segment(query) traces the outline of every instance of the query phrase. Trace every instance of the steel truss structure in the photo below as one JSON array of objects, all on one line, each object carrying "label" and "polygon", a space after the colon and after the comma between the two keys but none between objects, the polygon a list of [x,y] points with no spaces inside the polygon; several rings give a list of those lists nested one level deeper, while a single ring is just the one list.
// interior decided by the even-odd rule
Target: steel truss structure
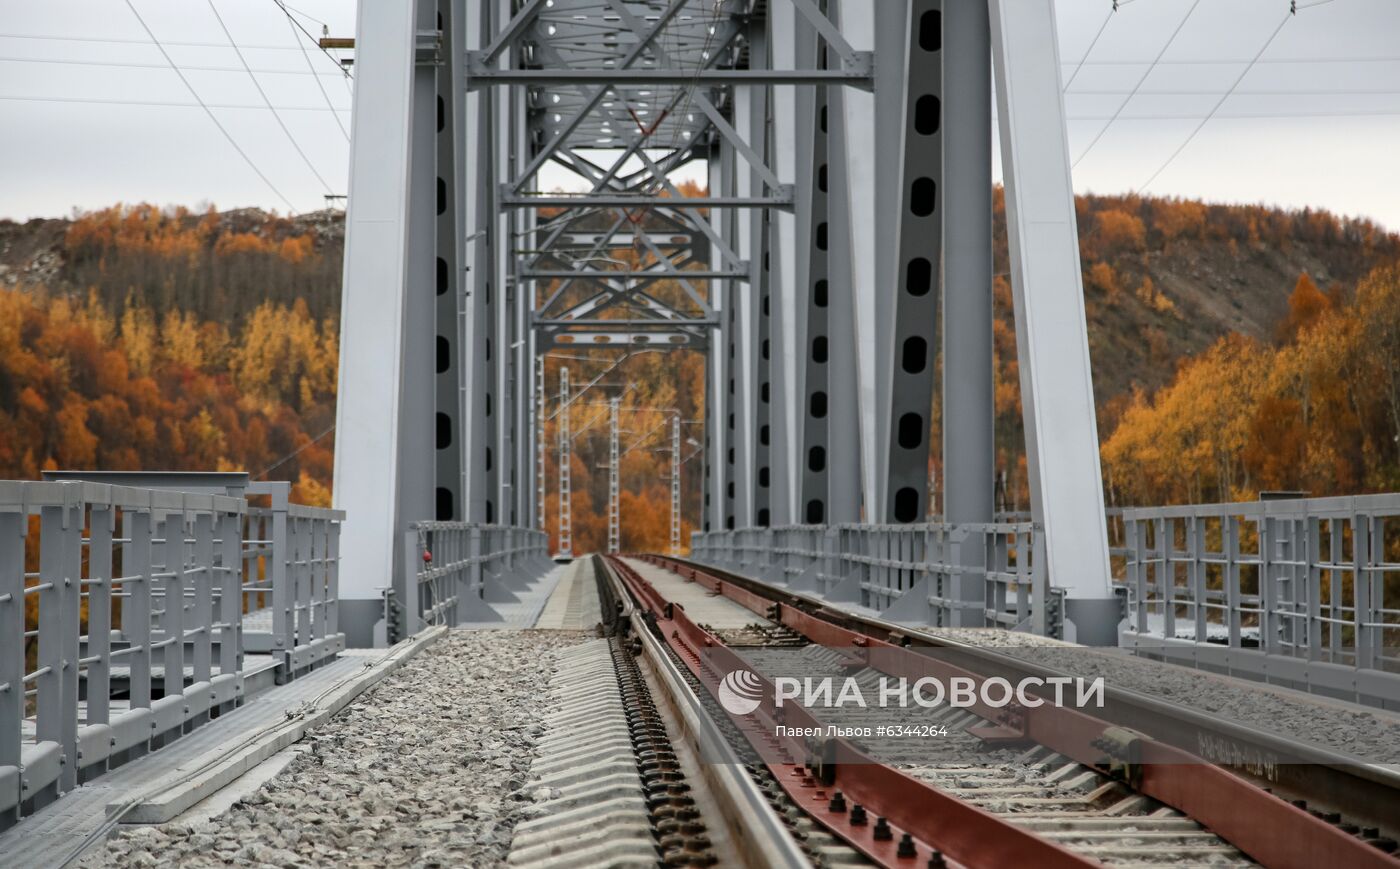
[{"label": "steel truss structure", "polygon": [[[523,526],[540,520],[534,405],[542,355],[559,346],[689,348],[707,353],[704,530],[718,532],[784,525],[915,524],[929,517],[930,416],[941,355],[945,522],[972,525],[993,521],[991,218],[992,100],[997,100],[1011,252],[1011,275],[1033,507],[1052,583],[1064,589],[1069,618],[1112,638],[1117,620],[1110,585],[1089,365],[1052,0],[360,0],[336,473],[336,503],[350,510],[345,597],[367,597],[404,569],[392,542],[421,519]],[[705,195],[687,196],[674,179],[698,167],[708,182]],[[982,600],[967,577],[956,594]]]}]

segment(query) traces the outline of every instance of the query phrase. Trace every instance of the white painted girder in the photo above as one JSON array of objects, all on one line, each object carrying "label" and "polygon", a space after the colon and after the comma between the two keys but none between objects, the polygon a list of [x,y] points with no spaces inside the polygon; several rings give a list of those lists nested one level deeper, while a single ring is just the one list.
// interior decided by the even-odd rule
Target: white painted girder
[{"label": "white painted girder", "polygon": [[1049,577],[1073,599],[1110,599],[1108,552],[1093,390],[1054,11],[1052,0],[990,0],[991,35],[1005,185],[1011,273],[1028,467],[1035,521],[1044,524]]}]

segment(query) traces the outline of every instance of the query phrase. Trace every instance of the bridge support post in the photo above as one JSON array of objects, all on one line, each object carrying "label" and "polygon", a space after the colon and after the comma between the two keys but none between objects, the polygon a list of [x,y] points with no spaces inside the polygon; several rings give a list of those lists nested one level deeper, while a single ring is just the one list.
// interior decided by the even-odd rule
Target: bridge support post
[{"label": "bridge support post", "polygon": [[1011,275],[1029,477],[1035,521],[1044,527],[1049,577],[1066,592],[1066,619],[1074,624],[1072,640],[1092,644],[1117,644],[1118,604],[1110,589],[1106,526],[1076,224],[1053,5],[1051,0],[990,0],[992,48],[1005,183]]},{"label": "bridge support post", "polygon": [[435,3],[387,4],[361,0],[358,16],[354,126],[346,227],[334,492],[336,506],[347,511],[341,578],[341,623],[350,645],[369,646],[382,605],[378,589],[403,574],[402,533],[413,522],[432,518],[434,498],[432,426],[434,271],[432,214],[435,196],[434,137],[434,67],[416,67],[417,32],[424,24],[435,30]]},{"label": "bridge support post", "polygon": [[[954,524],[985,524],[994,521],[995,432],[994,427],[992,252],[992,95],[989,16],[985,4],[952,2],[943,9],[943,92],[944,200],[949,214],[957,216],[943,223],[943,378],[942,401],[944,521]],[[960,573],[947,579],[953,597],[966,604],[981,604],[984,585],[974,573]],[[951,614],[953,626],[982,625],[981,606],[955,608]],[[985,546],[961,546],[961,565],[975,569],[985,564]]]}]

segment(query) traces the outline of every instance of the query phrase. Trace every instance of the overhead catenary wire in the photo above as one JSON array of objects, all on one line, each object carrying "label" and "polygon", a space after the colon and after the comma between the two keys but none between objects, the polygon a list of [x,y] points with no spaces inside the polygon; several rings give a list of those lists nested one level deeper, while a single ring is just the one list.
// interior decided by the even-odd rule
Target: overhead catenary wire
[{"label": "overhead catenary wire", "polygon": [[319,442],[334,431],[337,426],[333,423],[309,441],[303,444],[265,468],[251,479],[256,480],[262,479],[265,475],[293,458],[309,447]]},{"label": "overhead catenary wire", "polygon": [[294,216],[297,212],[291,201],[276,186],[241,147],[220,121],[209,106],[205,104],[200,96],[179,66],[175,63],[164,46],[156,37],[131,0],[124,0],[126,5],[156,47],[190,93],[199,104],[224,137],[245,162],[264,183],[271,190],[285,203]]},{"label": "overhead catenary wire", "polygon": [[[67,58],[24,57],[0,56],[0,62],[89,66],[93,67],[165,70],[167,66],[160,63],[155,63]],[[253,72],[272,75],[317,76],[331,76],[335,73],[325,72],[262,68],[253,68]],[[188,65],[181,67],[186,71],[242,73],[246,71],[245,67]]]},{"label": "overhead catenary wire", "polygon": [[[294,18],[291,11],[282,0],[273,0],[292,24],[319,50],[335,63],[337,68],[342,74],[343,78],[348,81],[353,76],[337,56],[321,46],[320,42],[298,21]],[[304,45],[301,49],[305,54]],[[287,48],[285,45],[279,48]]]},{"label": "overhead catenary wire", "polygon": [[333,193],[332,188],[316,168],[283,120],[248,64],[242,52],[219,12],[213,0],[207,0],[207,4],[253,84],[259,95],[293,148],[327,193]]},{"label": "overhead catenary wire", "polygon": [[[1400,55],[1367,55],[1363,56],[1339,57],[1332,56],[1261,59],[1259,63],[1265,65],[1358,63],[1400,63]],[[85,42],[109,44],[148,45],[148,40],[107,37],[90,37],[47,34],[0,33],[0,39]],[[1243,64],[1249,62],[1249,58],[1178,58],[1155,61],[1157,66],[1203,66]],[[1080,65],[1091,67],[1100,66],[1139,66],[1154,63],[1147,59],[1085,59],[1078,62],[1070,60],[1061,61],[1061,66],[1068,68]],[[227,50],[228,46],[223,43],[169,40],[162,43],[170,47],[195,47]],[[302,48],[277,44],[245,44],[241,46],[246,50],[291,51]],[[351,77],[349,71],[339,67],[339,59],[332,53],[322,50],[337,66],[337,73],[344,77]],[[1298,6],[1300,11],[1333,1],[1318,2]],[[316,37],[303,30],[320,51]],[[1120,1],[1120,8],[1129,4]],[[301,26],[294,20],[293,25]]]},{"label": "overhead catenary wire", "polygon": [[1085,52],[1064,85],[1064,89],[1068,90],[1083,68],[1113,17],[1119,7],[1118,3],[1114,2]]},{"label": "overhead catenary wire", "polygon": [[327,107],[332,109],[332,116],[346,141],[350,141],[349,133],[338,114],[334,111],[334,107],[315,69],[312,57],[299,36],[295,20],[288,14],[286,17],[289,25],[292,29],[293,39],[301,47],[303,56]]},{"label": "overhead catenary wire", "polygon": [[1197,136],[1201,130],[1216,114],[1220,108],[1254,67],[1257,62],[1273,43],[1288,22],[1296,13],[1296,3],[1279,23],[1248,65],[1239,74],[1229,88],[1216,102],[1206,116],[1201,119],[1186,138],[1136,191],[1140,194],[1158,178]]},{"label": "overhead catenary wire", "polygon": [[1103,137],[1137,93],[1141,86],[1148,79],[1162,57],[1168,51],[1202,0],[1193,0],[1192,4],[1187,11],[1160,50],[1149,67],[1138,80],[1129,94],[1119,105],[1107,123],[1101,128],[1081,154],[1073,162],[1071,168],[1077,167]]},{"label": "overhead catenary wire", "polygon": [[[76,104],[111,105],[185,108],[213,108],[239,110],[267,111],[266,106],[250,104],[166,101],[112,98],[47,96],[0,95],[0,100],[7,101],[34,102],[44,102]],[[278,106],[278,111],[344,112],[349,110],[320,106]]]}]

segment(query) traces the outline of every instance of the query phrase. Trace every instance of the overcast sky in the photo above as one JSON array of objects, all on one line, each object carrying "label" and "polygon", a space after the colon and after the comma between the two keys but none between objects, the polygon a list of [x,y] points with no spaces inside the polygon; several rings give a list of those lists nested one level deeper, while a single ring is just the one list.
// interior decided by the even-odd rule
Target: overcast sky
[{"label": "overcast sky", "polygon": [[[1113,13],[1111,0],[1057,0],[1059,28],[1076,189],[1109,193],[1133,190],[1225,201],[1320,207],[1400,226],[1400,0],[1299,0],[1297,16],[1288,15],[1289,0],[1127,0]],[[25,219],[126,202],[311,210],[324,206],[324,193],[344,193],[347,169],[350,89],[335,62],[310,45],[273,0],[214,0],[216,9],[288,130],[284,133],[240,63],[207,0],[129,0],[224,128],[268,180],[261,180],[199,107],[124,0],[0,0],[0,216]],[[293,13],[311,34],[353,35],[355,0],[294,0]]]}]

